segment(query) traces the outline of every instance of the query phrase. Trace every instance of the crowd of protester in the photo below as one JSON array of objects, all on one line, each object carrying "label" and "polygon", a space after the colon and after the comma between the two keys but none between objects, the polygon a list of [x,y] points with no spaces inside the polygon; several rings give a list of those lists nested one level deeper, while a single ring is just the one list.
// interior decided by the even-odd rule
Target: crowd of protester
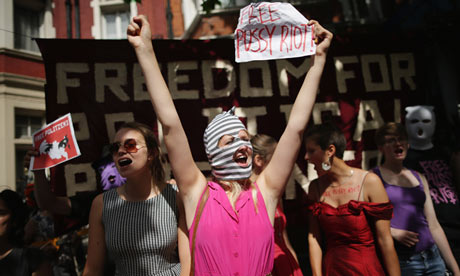
[{"label": "crowd of protester", "polygon": [[[457,190],[452,190],[458,203],[447,207],[437,197],[438,184],[428,181],[420,167],[414,168],[404,163],[411,144],[418,151],[432,150],[429,142],[431,132],[421,138],[419,130],[411,129],[417,118],[410,112],[406,121],[409,133],[402,124],[386,123],[375,132],[376,145],[383,156],[383,163],[369,171],[349,166],[342,158],[347,144],[343,134],[337,126],[330,124],[307,127],[332,37],[331,33],[312,20],[317,38],[317,50],[294,104],[286,128],[279,141],[262,133],[251,137],[232,109],[215,117],[205,130],[204,141],[212,175],[207,177],[199,170],[193,159],[188,141],[157,63],[152,44],[149,23],[144,16],[133,18],[128,28],[128,39],[134,49],[146,79],[146,85],[157,117],[161,123],[174,181],[165,176],[165,162],[155,135],[149,126],[134,122],[125,124],[119,128],[103,162],[94,162],[94,168],[112,168],[111,182],[101,183],[99,191],[68,197],[54,195],[44,170],[34,170],[34,187],[27,200],[12,190],[0,191],[0,276],[33,275],[205,275],[295,276],[310,275],[460,275],[458,257],[459,247],[456,215],[460,213]],[[303,268],[291,243],[297,242],[286,233],[289,223],[283,211],[283,194],[301,146],[306,149],[304,159],[314,166],[319,177],[309,183],[308,198],[302,210],[308,215],[308,248],[311,270]],[[53,224],[56,216],[77,219],[78,223],[66,234],[57,237]],[[31,149],[25,159],[25,167],[38,152]],[[411,156],[411,164],[422,158]],[[424,159],[423,168],[430,164]]]}]

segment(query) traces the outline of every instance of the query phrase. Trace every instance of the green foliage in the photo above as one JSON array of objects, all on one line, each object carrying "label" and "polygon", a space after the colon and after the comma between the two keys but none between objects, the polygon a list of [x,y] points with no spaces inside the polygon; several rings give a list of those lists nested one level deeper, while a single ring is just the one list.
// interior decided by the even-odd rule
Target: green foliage
[{"label": "green foliage", "polygon": [[203,0],[202,4],[201,5],[203,9],[203,11],[207,14],[214,9],[216,5],[221,5],[221,2],[218,0]]}]

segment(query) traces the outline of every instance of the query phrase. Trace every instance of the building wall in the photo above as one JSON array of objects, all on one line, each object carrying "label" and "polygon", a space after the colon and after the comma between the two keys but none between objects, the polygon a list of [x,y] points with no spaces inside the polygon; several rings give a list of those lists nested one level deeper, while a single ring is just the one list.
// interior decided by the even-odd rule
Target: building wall
[{"label": "building wall", "polygon": [[2,48],[0,51],[0,149],[3,153],[0,159],[0,182],[1,190],[5,186],[16,191],[16,182],[19,177],[17,174],[17,154],[24,151],[29,148],[32,142],[31,138],[15,138],[15,117],[19,110],[25,115],[32,114],[39,117],[44,117],[45,113],[45,105],[43,88],[45,81],[45,74],[40,55],[25,53],[12,49]]},{"label": "building wall", "polygon": [[[18,111],[24,115],[31,114],[35,116],[44,117],[45,113],[44,89],[45,75],[41,57],[39,52],[35,52],[19,50],[14,49],[14,32],[19,32],[15,30],[14,21],[15,3],[18,4],[15,0],[1,0],[0,5],[0,114],[0,149],[2,153],[0,160],[0,190],[7,188],[16,190],[17,170],[23,167],[17,168],[17,161],[16,157],[18,150],[24,152],[26,148],[31,146],[31,138],[15,139],[15,117]],[[54,34],[52,28],[41,26],[39,30],[41,37],[48,37]],[[50,13],[44,10],[41,19],[42,22],[48,22]],[[52,6],[50,0],[43,1],[48,7]],[[19,1],[19,5],[25,1]]]},{"label": "building wall", "polygon": [[[0,150],[2,154],[0,158],[0,190],[7,188],[15,190],[25,184],[22,177],[23,184],[17,181],[23,173],[21,164],[25,150],[29,148],[32,143],[31,137],[15,138],[15,132],[17,127],[16,116],[19,115],[43,118],[43,125],[45,116],[45,95],[44,91],[45,79],[45,71],[40,52],[15,49],[15,29],[14,20],[15,6],[20,6],[27,9],[41,9],[39,37],[44,38],[68,38],[67,29],[67,23],[66,0],[1,0],[0,5]],[[132,15],[147,14],[151,21],[154,38],[168,38],[168,26],[166,16],[167,1],[169,1],[172,14],[172,30],[175,37],[180,37],[184,31],[181,4],[181,0],[144,0],[139,3],[125,4],[123,0],[110,0],[115,8],[127,8]],[[101,8],[106,0],[79,0],[80,30],[80,39],[102,39]],[[71,38],[76,38],[75,0],[71,0],[71,19],[72,29]],[[112,7],[107,8],[111,11]]]}]

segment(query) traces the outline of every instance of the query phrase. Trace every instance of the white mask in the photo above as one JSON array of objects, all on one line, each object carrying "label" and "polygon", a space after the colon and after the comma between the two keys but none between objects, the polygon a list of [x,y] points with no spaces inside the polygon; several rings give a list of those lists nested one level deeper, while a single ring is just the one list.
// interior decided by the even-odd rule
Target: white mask
[{"label": "white mask", "polygon": [[435,130],[436,121],[435,120],[435,115],[433,110],[433,106],[418,105],[420,106],[410,106],[405,109],[407,113],[405,119],[405,123],[411,148],[419,150],[424,150],[429,149],[433,147],[432,140]]}]

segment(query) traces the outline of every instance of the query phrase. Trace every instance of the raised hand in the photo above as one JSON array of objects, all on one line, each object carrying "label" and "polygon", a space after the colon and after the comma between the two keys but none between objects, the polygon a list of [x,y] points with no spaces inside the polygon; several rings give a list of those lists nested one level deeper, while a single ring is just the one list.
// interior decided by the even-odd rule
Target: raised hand
[{"label": "raised hand", "polygon": [[128,40],[132,46],[136,50],[148,50],[152,49],[152,35],[150,25],[145,15],[140,15],[133,18],[128,26],[127,31]]},{"label": "raised hand", "polygon": [[314,25],[314,31],[316,43],[316,54],[317,56],[321,55],[325,55],[327,52],[331,43],[332,37],[333,39],[333,34],[329,31],[321,26],[316,20],[309,20],[308,24],[309,26]]},{"label": "raised hand", "polygon": [[24,158],[23,163],[24,168],[29,169],[30,163],[32,157],[38,157],[40,152],[33,149],[29,149],[31,150],[28,150]]}]

